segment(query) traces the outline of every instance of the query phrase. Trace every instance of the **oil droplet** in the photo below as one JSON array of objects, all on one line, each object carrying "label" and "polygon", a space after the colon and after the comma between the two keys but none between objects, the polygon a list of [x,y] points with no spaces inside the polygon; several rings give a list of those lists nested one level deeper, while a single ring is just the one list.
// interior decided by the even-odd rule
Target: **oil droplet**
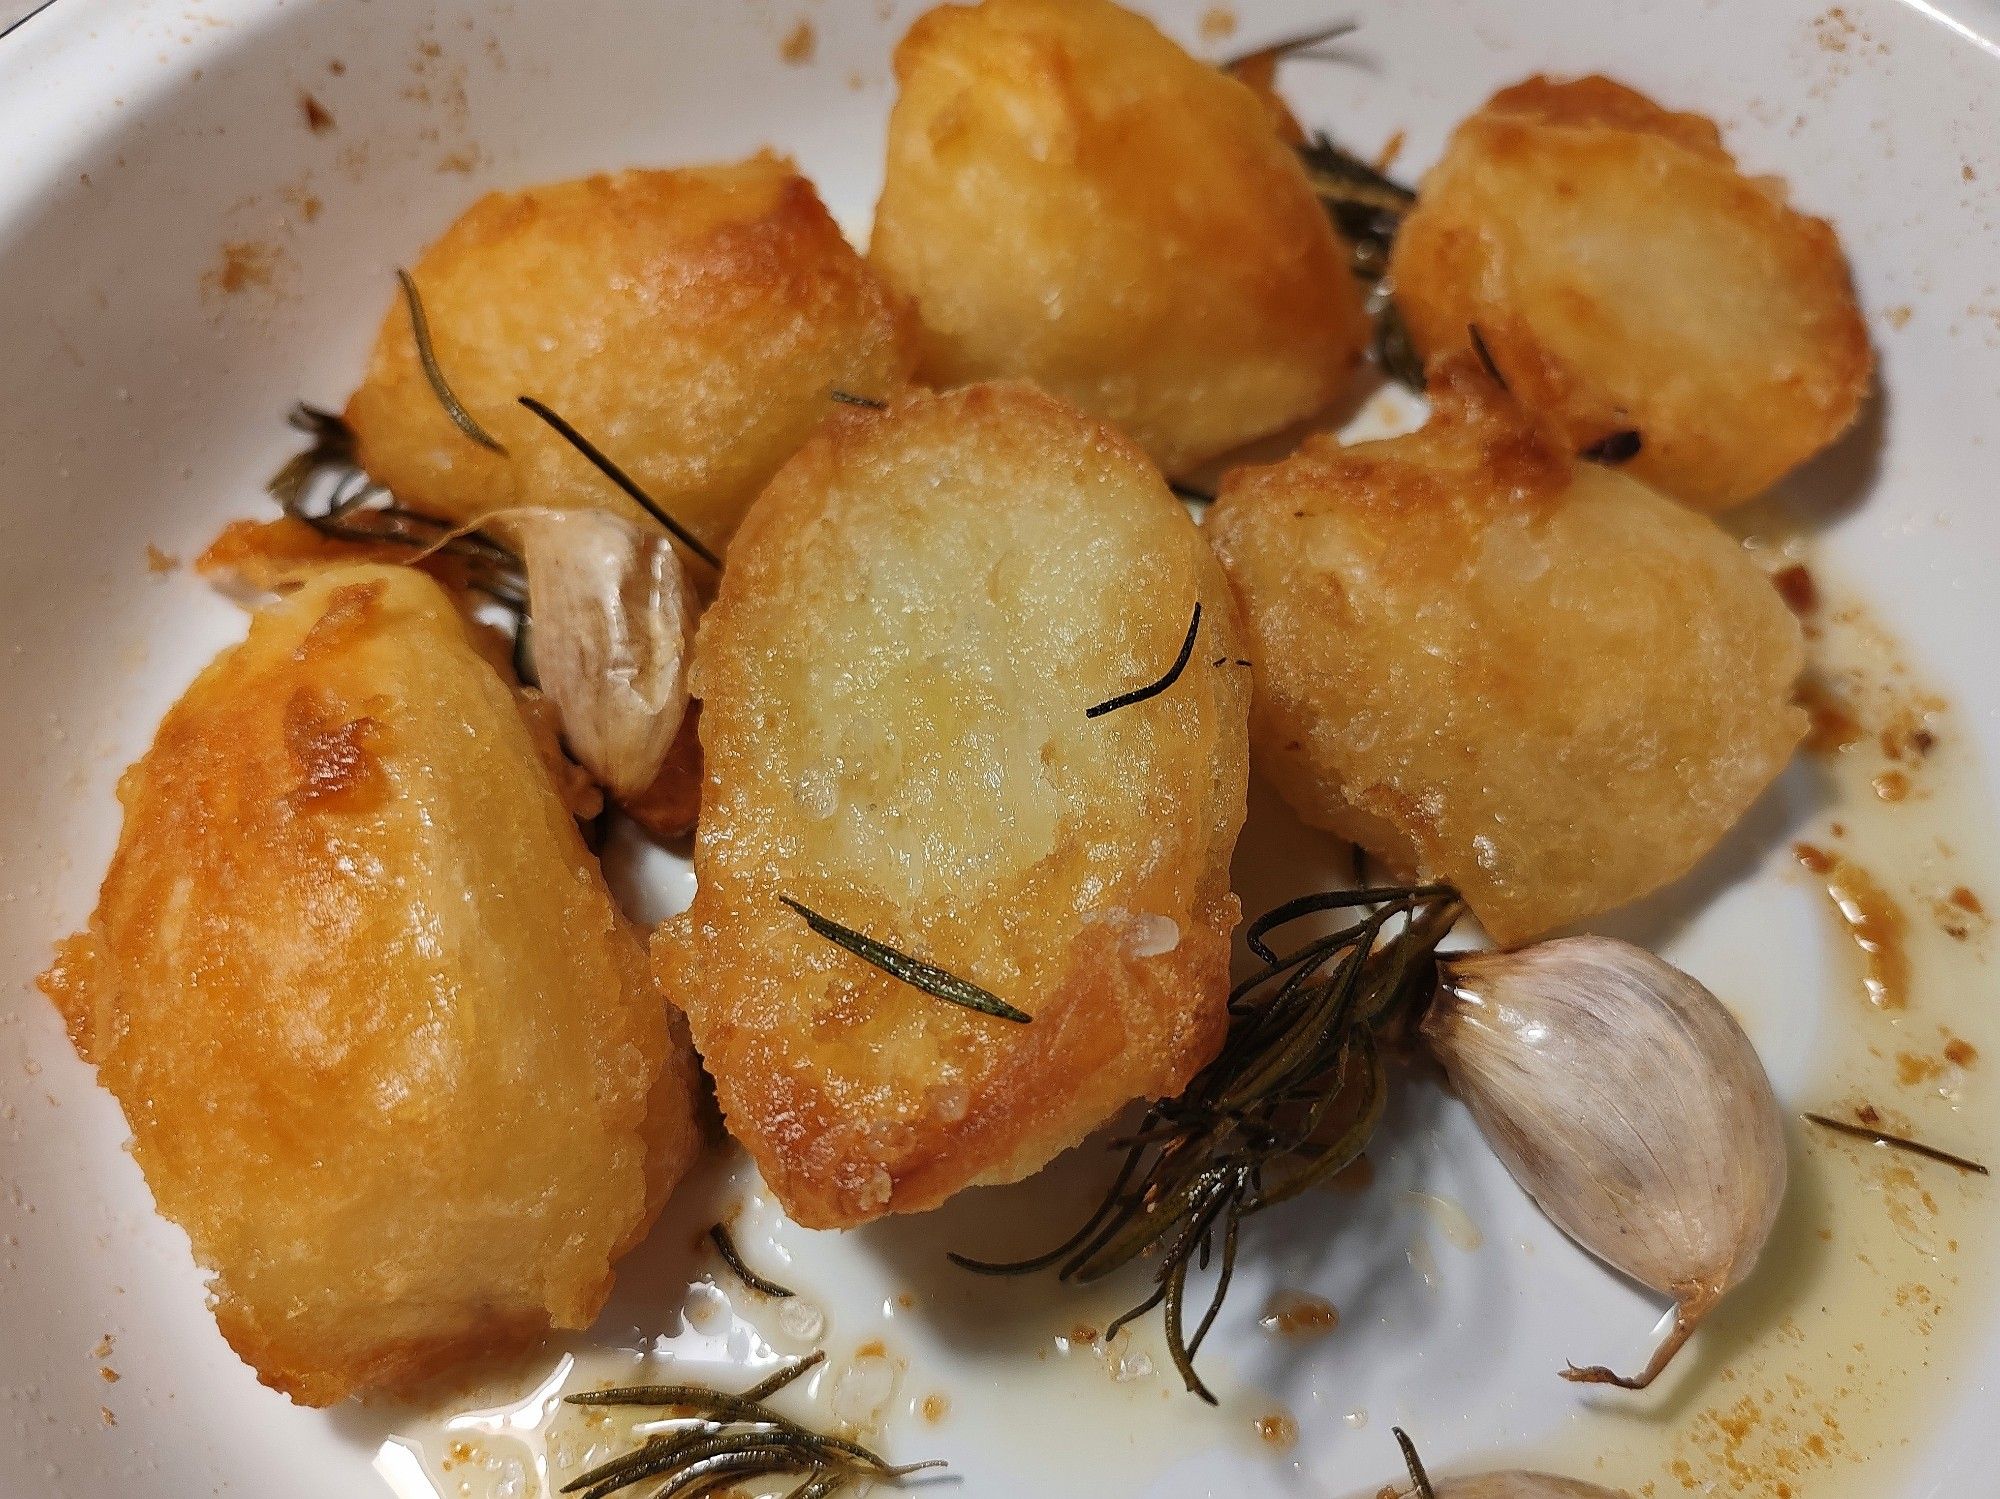
[{"label": "oil droplet", "polygon": [[1906,921],[1900,906],[1867,873],[1846,859],[1804,842],[1794,847],[1795,857],[1804,868],[1823,879],[1827,895],[1862,956],[1864,984],[1871,1003],[1882,1009],[1901,1009],[1907,1006],[1911,970],[1904,944]]},{"label": "oil droplet", "polygon": [[1298,1428],[1295,1419],[1287,1412],[1278,1410],[1258,1418],[1255,1424],[1260,1439],[1266,1444],[1278,1450],[1288,1450],[1296,1444],[1298,1437]]},{"label": "oil droplet", "polygon": [[1438,1264],[1427,1242],[1422,1239],[1413,1239],[1406,1248],[1406,1257],[1412,1269],[1417,1273],[1427,1290],[1435,1292],[1441,1280]]},{"label": "oil droplet", "polygon": [[1339,1310],[1330,1302],[1317,1296],[1293,1291],[1279,1291],[1272,1296],[1259,1325],[1268,1332],[1300,1339],[1325,1336],[1338,1326]]}]

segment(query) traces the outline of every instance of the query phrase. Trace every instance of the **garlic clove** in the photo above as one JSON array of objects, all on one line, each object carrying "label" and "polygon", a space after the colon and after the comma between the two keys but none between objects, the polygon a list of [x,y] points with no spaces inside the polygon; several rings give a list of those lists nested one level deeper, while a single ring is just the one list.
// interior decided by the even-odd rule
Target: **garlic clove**
[{"label": "garlic clove", "polygon": [[1564,1378],[1638,1389],[1652,1382],[1725,1293],[1747,1276],[1771,1231],[1787,1180],[1783,1119],[1764,1070],[1746,1034],[1720,1002],[1697,982],[1644,950],[1612,939],[1585,936],[1548,942],[1513,952],[1455,956],[1441,962],[1439,991],[1419,1028],[1503,1164],[1557,1226],[1600,1259],[1676,1301],[1676,1324],[1639,1375],[1627,1378],[1602,1367],[1567,1369]]},{"label": "garlic clove", "polygon": [[528,586],[536,674],[542,691],[555,708],[569,749],[598,782],[620,800],[637,797],[654,783],[689,705],[688,676],[697,611],[696,596],[672,541],[608,511],[537,509],[504,512],[518,539]]}]

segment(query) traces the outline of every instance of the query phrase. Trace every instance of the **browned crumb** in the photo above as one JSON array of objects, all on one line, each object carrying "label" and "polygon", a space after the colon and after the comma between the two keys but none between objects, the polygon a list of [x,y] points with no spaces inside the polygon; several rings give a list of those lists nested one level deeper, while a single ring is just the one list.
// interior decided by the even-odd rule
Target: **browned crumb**
[{"label": "browned crumb", "polygon": [[334,76],[344,76],[347,70],[345,62],[338,58],[329,60],[327,66],[328,72]]},{"label": "browned crumb", "polygon": [[1960,1038],[1952,1037],[1947,1043],[1943,1051],[1944,1059],[1952,1065],[1962,1068],[1969,1068],[1976,1063],[1978,1055],[1977,1049],[1970,1043]]},{"label": "browned crumb", "polygon": [[879,1339],[872,1339],[862,1344],[856,1349],[854,1357],[857,1359],[869,1357],[887,1357],[887,1351],[885,1343]]},{"label": "browned crumb", "polygon": [[1820,678],[1809,676],[1799,685],[1798,702],[1808,715],[1809,727],[1803,746],[1810,753],[1832,754],[1860,741],[1865,734],[1853,708],[1843,700]]},{"label": "browned crumb", "polygon": [[1961,169],[1962,180],[1969,182],[1977,181],[1977,174],[1974,167],[1969,163],[1964,163]]},{"label": "browned crumb", "polygon": [[1406,131],[1397,128],[1388,138],[1377,154],[1374,165],[1378,171],[1386,173],[1391,170],[1402,153],[1406,142]]},{"label": "browned crumb", "polygon": [[1815,579],[1809,569],[1802,564],[1794,563],[1780,569],[1772,575],[1772,582],[1789,608],[1798,616],[1813,614],[1819,608],[1819,595]]},{"label": "browned crumb", "polygon": [[785,62],[792,65],[802,65],[810,62],[816,53],[817,41],[816,31],[810,19],[800,18],[781,43],[780,54]]},{"label": "browned crumb", "polygon": [[102,1365],[99,1369],[99,1376],[102,1381],[108,1384],[119,1382],[122,1376],[116,1369],[108,1365]]},{"label": "browned crumb", "polygon": [[1984,906],[1977,894],[1963,884],[1954,888],[1949,894],[1948,898],[1952,904],[1972,914],[1984,914]]},{"label": "browned crumb", "polygon": [[310,92],[301,91],[299,95],[299,106],[308,129],[315,134],[324,134],[336,128],[336,121],[331,112]]},{"label": "browned crumb", "polygon": [[920,1406],[920,1413],[923,1420],[931,1425],[939,1424],[949,1412],[950,1404],[947,1397],[939,1393],[934,1393],[925,1397]]},{"label": "browned crumb", "polygon": [[1078,1324],[1071,1329],[1069,1337],[1072,1342],[1089,1345],[1097,1340],[1099,1333],[1097,1328],[1088,1324]]},{"label": "browned crumb", "polygon": [[100,1339],[91,1351],[91,1356],[98,1359],[106,1358],[112,1353],[114,1346],[114,1340],[113,1335],[107,1332]]},{"label": "browned crumb", "polygon": [[1238,18],[1232,9],[1226,5],[1211,5],[1201,16],[1199,24],[1199,34],[1204,41],[1219,41],[1235,35],[1238,25]]},{"label": "browned crumb", "polygon": [[230,241],[221,247],[217,264],[204,274],[204,285],[225,295],[234,295],[252,287],[269,287],[274,279],[279,253],[273,245],[255,241]]},{"label": "browned crumb", "polygon": [[150,542],[145,545],[146,562],[149,572],[158,575],[170,573],[178,569],[181,565],[180,558],[165,552]]},{"label": "browned crumb", "polygon": [[100,1414],[103,1424],[108,1427],[115,1427],[118,1423],[115,1415],[109,1407],[100,1406]]},{"label": "browned crumb", "polygon": [[1943,1071],[1943,1064],[1937,1059],[1909,1052],[1904,1052],[1897,1055],[1897,1076],[1899,1084],[1906,1087],[1917,1086],[1935,1079]]},{"label": "browned crumb", "polygon": [[1884,315],[1884,319],[1893,330],[1900,330],[1907,326],[1913,315],[1913,309],[1907,305],[1898,305],[1887,310]]},{"label": "browned crumb", "polygon": [[1859,1123],[1872,1128],[1880,1125],[1882,1121],[1882,1116],[1879,1110],[1871,1104],[1863,1104],[1855,1109],[1856,1118]]},{"label": "browned crumb", "polygon": [[469,149],[451,152],[440,158],[435,169],[438,173],[450,173],[469,174],[478,166],[478,151]]}]

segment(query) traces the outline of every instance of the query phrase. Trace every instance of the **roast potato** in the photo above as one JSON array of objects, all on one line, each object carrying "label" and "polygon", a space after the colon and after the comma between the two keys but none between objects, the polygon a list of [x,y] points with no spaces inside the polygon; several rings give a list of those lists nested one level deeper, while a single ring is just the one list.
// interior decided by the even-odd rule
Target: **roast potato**
[{"label": "roast potato", "polygon": [[1549,419],[1574,450],[1639,446],[1625,466],[1643,481],[1700,509],[1715,510],[1751,498],[1840,435],[1853,421],[1870,383],[1873,358],[1845,259],[1832,226],[1788,207],[1782,182],[1743,175],[1708,119],[1670,111],[1602,76],[1558,83],[1539,77],[1502,91],[1458,128],[1397,236],[1390,266],[1396,300],[1419,351],[1429,359],[1467,346],[1474,326],[1508,385],[1527,407]]},{"label": "roast potato", "polygon": [[1417,434],[1347,447],[1322,437],[1281,463],[1227,475],[1208,529],[1247,616],[1257,668],[1252,740],[1260,769],[1304,820],[1353,840],[1401,871],[1453,882],[1495,940],[1510,945],[1634,899],[1678,876],[1717,841],[1784,764],[1806,728],[1790,693],[1804,657],[1800,628],[1762,571],[1714,523],[1619,472],[1571,459],[1561,433],[1537,424],[1465,357],[1433,371],[1436,413]]},{"label": "roast potato", "polygon": [[848,245],[809,184],[786,160],[765,154],[741,164],[670,171],[631,171],[482,197],[412,267],[439,363],[455,396],[508,453],[487,451],[454,426],[423,373],[408,311],[399,296],[384,319],[363,381],[346,408],[363,466],[408,505],[451,520],[472,520],[508,504],[615,507],[637,515],[626,498],[516,398],[544,400],[616,461],[681,522],[718,551],[759,489],[827,412],[829,388],[878,397],[905,383],[915,359],[914,327],[905,307]]},{"label": "roast potato", "polygon": [[920,17],[894,54],[900,92],[890,117],[886,174],[869,254],[892,283],[915,299],[923,328],[922,374],[937,384],[1020,376],[1121,427],[1172,474],[1320,411],[1339,396],[1368,339],[1360,294],[1348,270],[1350,258],[1259,100],[1246,86],[1193,59],[1145,20],[1105,0],[987,0],[976,6],[943,6]]},{"label": "roast potato", "polygon": [[125,1109],[136,1155],[162,1213],[187,1231],[224,1335],[264,1382],[308,1405],[326,1405],[368,1385],[404,1386],[476,1351],[527,1346],[547,1328],[587,1326],[609,1292],[613,1260],[641,1236],[698,1148],[691,1057],[650,974],[642,939],[617,914],[507,687],[477,653],[445,592],[415,570],[361,565],[318,577],[254,617],[247,641],[211,663],[163,721],[151,750],[121,780],[125,826],[88,931],[67,941],[45,981],[81,1054]]},{"label": "roast potato", "polygon": [[[1110,430],[1025,385],[992,385],[837,414],[779,474],[746,518],[696,645],[695,680],[706,774],[696,835],[694,904],[654,939],[663,987],[685,1009],[729,1125],[797,1222],[825,1228],[931,1207],[966,1185],[1027,1175],[1133,1098],[1175,1094],[1216,1050],[1225,1025],[1229,935],[1238,916],[1228,862],[1246,808],[1248,683],[1237,616],[1215,559],[1145,456]],[[810,930],[786,899],[981,986],[1033,1018],[1020,1025],[960,1007],[900,981]],[[1164,692],[1093,718],[1088,708],[1164,677],[1182,648],[1197,602],[1202,610],[1189,664]]]}]

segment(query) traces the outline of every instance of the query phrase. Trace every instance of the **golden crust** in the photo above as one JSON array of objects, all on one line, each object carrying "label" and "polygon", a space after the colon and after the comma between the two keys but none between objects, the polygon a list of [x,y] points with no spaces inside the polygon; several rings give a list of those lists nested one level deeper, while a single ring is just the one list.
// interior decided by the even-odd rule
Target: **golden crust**
[{"label": "golden crust", "polygon": [[1627,467],[1634,476],[1701,509],[1719,509],[1752,497],[1839,436],[1852,422],[1871,383],[1872,354],[1844,255],[1832,226],[1787,207],[1781,183],[1743,176],[1706,118],[1664,110],[1644,96],[1600,76],[1561,83],[1538,77],[1503,91],[1460,126],[1398,234],[1390,268],[1398,305],[1420,351],[1431,357],[1466,347],[1474,324],[1516,396],[1553,421],[1576,452],[1618,432],[1637,430],[1644,446]]},{"label": "golden crust", "polygon": [[673,1036],[640,939],[618,915],[504,683],[480,660],[443,591],[409,568],[356,567],[320,577],[254,617],[248,640],[211,663],[162,723],[152,749],[121,780],[125,826],[88,932],[68,941],[42,984],[64,1013],[78,1051],[125,1108],[137,1157],[162,1213],[183,1227],[210,1281],[219,1328],[261,1379],[306,1405],[330,1404],[367,1385],[407,1385],[476,1352],[529,1345],[545,1328],[587,1326],[609,1291],[612,1259],[641,1235],[698,1148],[691,1055]]},{"label": "golden crust", "polygon": [[1368,327],[1345,249],[1255,93],[1193,59],[1146,21],[1104,0],[987,0],[976,7],[942,6],[921,16],[895,52],[900,92],[890,119],[886,174],[869,255],[892,283],[915,298],[924,332],[923,374],[937,384],[1021,376],[1124,429],[1172,474],[1318,412],[1338,398],[1365,346]]},{"label": "golden crust", "polygon": [[1348,447],[1320,438],[1283,463],[1230,474],[1207,528],[1248,617],[1257,664],[1252,736],[1259,769],[1306,821],[1352,838],[1397,867],[1456,884],[1495,940],[1508,946],[1639,897],[1686,871],[1730,827],[1788,759],[1806,725],[1789,696],[1804,656],[1799,627],[1763,574],[1714,524],[1615,471],[1570,460],[1560,439],[1534,426],[1464,358],[1436,370],[1436,414],[1418,434]]},{"label": "golden crust", "polygon": [[364,467],[409,505],[455,520],[474,520],[504,505],[592,506],[638,512],[560,437],[516,403],[521,394],[544,400],[631,473],[670,513],[719,550],[757,491],[827,412],[830,387],[881,397],[907,382],[917,351],[910,313],[848,245],[807,181],[786,160],[766,154],[737,165],[611,174],[482,197],[413,267],[439,360],[456,395],[511,456],[487,452],[453,427],[426,380],[400,296],[385,316],[364,380],[347,407]]},{"label": "golden crust", "polygon": [[[745,520],[696,648],[705,771],[693,907],[655,936],[663,987],[686,1010],[727,1119],[795,1220],[822,1228],[932,1207],[966,1185],[1027,1175],[1134,1097],[1176,1094],[1221,1041],[1235,903],[1228,862],[1245,810],[1248,692],[1237,614],[1214,558],[1149,463],[1123,438],[1025,385],[901,397],[888,412],[841,412],[786,466]],[[1035,1017],[1021,1026],[974,1013],[908,987],[812,933],[781,895],[982,985]],[[1205,611],[1193,661],[1167,692],[1088,720],[1088,706],[1160,676],[1179,650],[1196,600]]]}]

